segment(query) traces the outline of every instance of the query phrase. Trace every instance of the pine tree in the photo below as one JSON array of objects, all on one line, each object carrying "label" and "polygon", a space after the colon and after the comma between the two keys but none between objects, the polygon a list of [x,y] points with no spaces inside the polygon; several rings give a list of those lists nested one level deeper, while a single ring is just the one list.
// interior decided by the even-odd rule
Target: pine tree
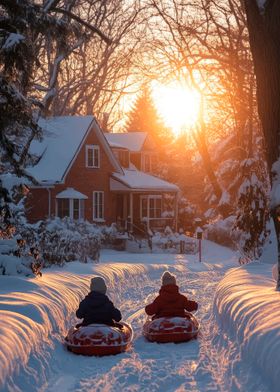
[{"label": "pine tree", "polygon": [[143,86],[140,93],[133,104],[132,108],[128,114],[128,119],[126,125],[126,130],[129,132],[138,131],[147,132],[152,135],[155,141],[165,141],[170,133],[166,126],[165,126],[158,113],[153,100],[152,97],[150,88],[146,86]]}]

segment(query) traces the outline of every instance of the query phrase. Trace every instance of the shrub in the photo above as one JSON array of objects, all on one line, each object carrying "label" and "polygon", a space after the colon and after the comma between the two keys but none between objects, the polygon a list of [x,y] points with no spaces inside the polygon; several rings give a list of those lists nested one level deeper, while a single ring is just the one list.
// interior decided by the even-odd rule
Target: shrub
[{"label": "shrub", "polygon": [[233,232],[236,216],[230,216],[225,219],[221,219],[204,226],[205,230],[204,234],[207,239],[217,243],[223,246],[229,247],[235,250],[236,248],[236,243],[238,242],[240,233]]},{"label": "shrub", "polygon": [[66,262],[77,260],[85,262],[99,262],[101,243],[112,241],[115,235],[115,231],[114,227],[109,228],[105,226],[100,227],[85,221],[74,221],[68,218],[54,218],[32,224],[25,225],[21,230],[21,234],[31,247],[38,249],[44,261],[44,266],[53,265],[53,264],[62,265]]}]

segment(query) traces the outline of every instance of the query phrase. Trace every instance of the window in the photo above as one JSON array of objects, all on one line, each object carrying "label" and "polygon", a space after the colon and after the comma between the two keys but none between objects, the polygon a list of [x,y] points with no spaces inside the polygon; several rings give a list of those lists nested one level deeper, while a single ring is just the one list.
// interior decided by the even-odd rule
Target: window
[{"label": "window", "polygon": [[148,199],[147,197],[143,197],[141,203],[142,201],[141,205],[142,209],[141,207],[141,216],[142,218],[146,218],[148,215]]},{"label": "window", "polygon": [[73,199],[73,219],[79,219],[80,215],[80,201],[77,199]]},{"label": "window", "polygon": [[98,221],[103,221],[104,219],[104,192],[102,191],[94,191],[93,194],[93,220]]},{"label": "window", "polygon": [[144,161],[144,171],[146,172],[150,172],[151,170],[151,156],[147,154],[146,153],[143,157]]},{"label": "window", "polygon": [[58,198],[57,200],[56,198],[57,208],[57,216],[61,218],[68,217],[75,220],[84,219],[84,200],[80,199],[68,199]]},{"label": "window", "polygon": [[161,213],[162,207],[161,209],[162,203],[161,196],[160,198],[156,197],[158,198],[150,198],[150,218],[161,218]]},{"label": "window", "polygon": [[87,145],[86,148],[86,167],[91,168],[100,168],[100,149],[98,145]]},{"label": "window", "polygon": [[70,216],[70,206],[69,199],[57,199],[57,216],[61,218],[68,217]]},{"label": "window", "polygon": [[162,210],[162,199],[161,195],[152,195],[148,196],[142,196],[141,199],[141,219],[149,217],[151,219],[161,218]]}]

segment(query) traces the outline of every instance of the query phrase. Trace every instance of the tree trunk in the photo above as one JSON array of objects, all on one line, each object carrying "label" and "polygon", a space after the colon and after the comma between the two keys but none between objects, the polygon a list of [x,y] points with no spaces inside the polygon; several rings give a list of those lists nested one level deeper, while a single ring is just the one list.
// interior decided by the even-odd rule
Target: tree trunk
[{"label": "tree trunk", "polygon": [[[273,165],[279,158],[280,134],[280,2],[277,0],[266,0],[264,11],[260,11],[256,0],[244,0],[245,9],[247,17],[247,24],[249,32],[250,44],[253,57],[257,86],[258,111],[262,124],[266,150],[266,155],[272,182],[273,180],[271,170]],[[277,218],[277,208],[273,208],[272,212],[278,243],[278,269],[280,272],[280,225]],[[276,289],[280,290],[280,273]]]}]

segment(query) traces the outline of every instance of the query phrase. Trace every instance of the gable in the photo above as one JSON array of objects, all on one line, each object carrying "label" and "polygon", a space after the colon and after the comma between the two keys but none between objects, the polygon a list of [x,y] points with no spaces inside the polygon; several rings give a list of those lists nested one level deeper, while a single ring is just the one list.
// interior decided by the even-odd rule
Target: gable
[{"label": "gable", "polygon": [[27,168],[27,172],[33,176],[39,183],[58,183],[62,182],[69,171],[90,132],[94,132],[108,157],[113,167],[116,171],[121,173],[122,169],[113,154],[102,132],[93,116],[66,116],[64,117],[56,117],[48,119],[41,119],[38,124],[43,128],[44,139],[41,141],[33,140],[30,147],[30,152],[39,158],[38,162],[35,166]]},{"label": "gable", "polygon": [[142,151],[151,151],[156,152],[157,148],[157,146],[154,140],[151,135],[147,134],[147,136],[142,147]]}]

